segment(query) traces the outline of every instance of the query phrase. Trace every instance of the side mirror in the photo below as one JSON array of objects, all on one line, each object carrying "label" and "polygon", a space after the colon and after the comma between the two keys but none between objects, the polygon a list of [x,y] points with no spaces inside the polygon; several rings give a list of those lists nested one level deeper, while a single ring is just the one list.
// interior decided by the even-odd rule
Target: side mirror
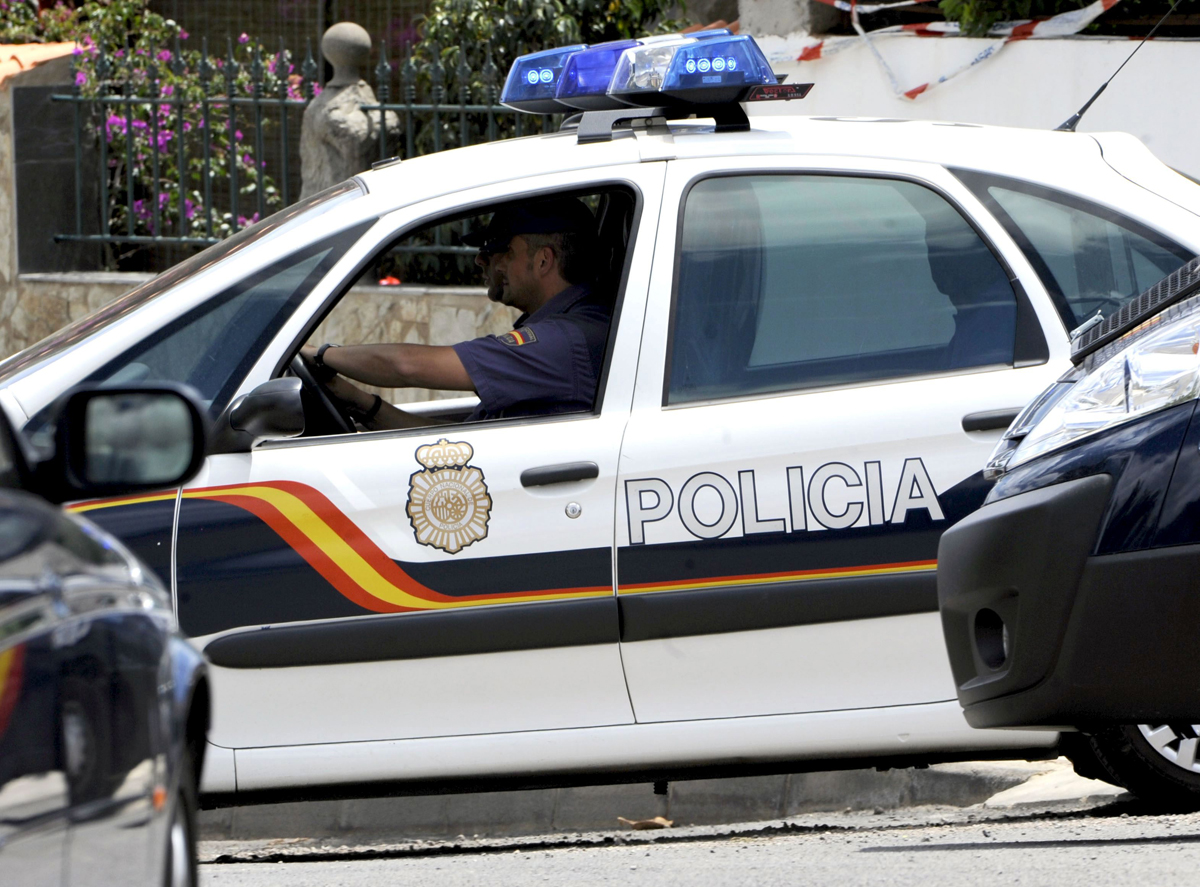
[{"label": "side mirror", "polygon": [[64,397],[56,424],[56,452],[51,459],[38,465],[34,476],[40,492],[53,501],[134,493],[179,486],[192,478],[205,460],[206,420],[195,398],[180,386],[148,385],[117,388],[88,387],[74,390]]},{"label": "side mirror", "polygon": [[305,417],[301,395],[302,383],[298,378],[286,377],[265,382],[233,402],[217,421],[217,427],[209,448],[210,453],[247,452],[263,440],[285,439],[300,436],[305,431]]}]

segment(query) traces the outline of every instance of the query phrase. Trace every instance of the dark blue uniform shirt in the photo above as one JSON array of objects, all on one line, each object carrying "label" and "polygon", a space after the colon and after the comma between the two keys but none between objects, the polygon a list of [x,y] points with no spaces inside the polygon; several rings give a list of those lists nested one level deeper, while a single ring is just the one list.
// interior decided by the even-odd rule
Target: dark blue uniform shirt
[{"label": "dark blue uniform shirt", "polygon": [[500,336],[485,336],[453,346],[469,375],[481,402],[467,421],[496,418],[592,410],[611,320],[611,308],[585,285],[573,285],[557,294],[537,311],[519,317],[512,331]]}]

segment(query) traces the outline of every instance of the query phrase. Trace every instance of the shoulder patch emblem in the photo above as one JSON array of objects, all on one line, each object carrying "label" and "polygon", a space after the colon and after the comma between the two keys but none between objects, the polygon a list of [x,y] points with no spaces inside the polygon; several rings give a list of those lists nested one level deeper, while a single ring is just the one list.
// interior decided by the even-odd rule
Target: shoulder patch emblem
[{"label": "shoulder patch emblem", "polygon": [[415,456],[424,469],[411,474],[407,512],[418,542],[453,554],[487,536],[487,528],[492,502],[482,472],[477,468],[467,464],[473,455],[473,448],[467,442],[450,442],[444,437],[435,443],[417,448]]},{"label": "shoulder patch emblem", "polygon": [[513,347],[529,344],[537,341],[537,337],[533,330],[527,327],[523,327],[511,331],[497,337],[503,344]]}]

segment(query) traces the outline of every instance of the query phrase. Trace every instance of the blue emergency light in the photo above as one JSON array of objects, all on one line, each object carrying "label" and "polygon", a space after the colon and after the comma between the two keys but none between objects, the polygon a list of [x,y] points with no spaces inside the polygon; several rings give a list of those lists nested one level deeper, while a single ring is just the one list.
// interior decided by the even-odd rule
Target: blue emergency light
[{"label": "blue emergency light", "polygon": [[517,110],[533,113],[546,113],[569,112],[571,108],[555,100],[564,66],[572,56],[588,48],[584,43],[565,47],[546,50],[518,57],[512,66],[501,94],[501,102]]},{"label": "blue emergency light", "polygon": [[724,28],[683,35],[671,35],[610,42],[593,46],[575,45],[521,56],[514,62],[501,96],[501,102],[519,111],[546,113],[582,110],[614,111],[631,106],[652,107],[731,103],[753,98],[794,98],[801,94],[760,96],[763,87],[782,89],[763,52],[751,37],[734,35]]},{"label": "blue emergency light", "polygon": [[565,63],[556,94],[557,101],[572,108],[584,110],[604,110],[613,107],[613,102],[607,95],[614,68],[625,50],[641,45],[641,41],[630,39],[610,42],[589,46],[586,50],[574,53]]},{"label": "blue emergency light", "polygon": [[737,101],[752,87],[779,83],[769,63],[755,41],[749,36],[724,35],[634,48],[625,51],[616,66],[609,90],[611,96],[629,104],[651,106],[685,103],[719,103]]}]

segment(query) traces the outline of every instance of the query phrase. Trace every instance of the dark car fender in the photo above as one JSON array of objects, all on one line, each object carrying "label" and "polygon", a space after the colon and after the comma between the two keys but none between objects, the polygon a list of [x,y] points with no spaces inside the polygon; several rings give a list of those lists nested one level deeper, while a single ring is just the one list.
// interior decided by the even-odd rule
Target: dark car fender
[{"label": "dark car fender", "polygon": [[168,755],[168,785],[173,789],[177,787],[184,755],[189,756],[192,776],[199,785],[211,711],[206,658],[181,635],[174,633],[170,636],[164,655],[164,679],[160,684],[160,701],[163,707],[166,748]]}]

